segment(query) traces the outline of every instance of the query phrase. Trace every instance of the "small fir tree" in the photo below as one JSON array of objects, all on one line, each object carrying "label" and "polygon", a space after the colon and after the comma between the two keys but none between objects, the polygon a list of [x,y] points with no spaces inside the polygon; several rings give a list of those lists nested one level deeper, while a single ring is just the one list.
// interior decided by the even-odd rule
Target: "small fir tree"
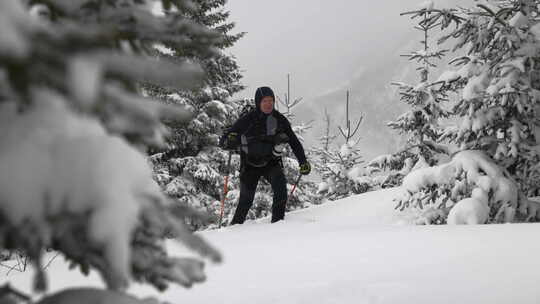
[{"label": "small fir tree", "polygon": [[405,146],[395,153],[378,157],[367,164],[371,171],[387,170],[391,171],[382,183],[383,187],[399,185],[404,175],[414,168],[435,165],[438,161],[438,154],[447,152],[446,148],[438,144],[441,129],[439,125],[440,119],[448,117],[449,113],[443,106],[448,100],[447,90],[443,87],[434,85],[436,81],[430,80],[431,71],[437,66],[435,61],[444,57],[448,50],[437,50],[430,41],[434,29],[441,27],[445,28],[453,22],[459,22],[458,18],[449,10],[441,10],[434,8],[433,2],[429,1],[424,3],[420,9],[403,13],[401,15],[410,15],[412,19],[419,19],[414,28],[422,33],[421,49],[402,56],[406,57],[411,61],[415,61],[420,65],[416,68],[419,73],[419,82],[412,84],[401,82],[396,82],[392,84],[398,86],[401,101],[408,105],[412,108],[398,117],[395,121],[389,122],[388,126],[396,130],[401,134],[406,135]]},{"label": "small fir tree", "polygon": [[[201,62],[205,72],[204,86],[196,90],[172,90],[157,86],[146,86],[149,95],[160,97],[165,103],[181,104],[188,107],[194,115],[194,119],[187,123],[166,122],[172,134],[168,149],[153,156],[154,170],[164,190],[175,197],[181,202],[186,203],[202,211],[206,211],[218,216],[220,212],[219,202],[227,169],[228,154],[217,147],[219,138],[224,130],[238,118],[245,104],[243,100],[230,100],[233,95],[244,88],[240,83],[241,75],[238,65],[234,57],[225,53],[226,49],[233,46],[245,33],[231,34],[235,24],[228,21],[229,12],[224,10],[225,0],[197,0],[193,2],[201,9],[195,12],[185,12],[186,16],[205,26],[212,28],[219,33],[221,40],[212,54],[204,56],[190,49],[178,48],[168,44],[164,45],[166,51],[160,52],[159,57],[174,59],[186,56]],[[212,224],[202,224],[198,222],[191,222],[192,229],[200,229],[217,224],[217,216]],[[233,164],[238,163],[235,158]]]},{"label": "small fir tree", "polygon": [[359,138],[354,140],[364,116],[360,116],[353,130],[349,116],[349,93],[347,90],[346,103],[346,126],[344,130],[340,125],[338,129],[343,138],[344,143],[339,150],[330,147],[330,141],[334,138],[329,134],[330,124],[330,118],[326,116],[327,127],[325,135],[322,138],[323,144],[322,148],[314,149],[316,156],[314,167],[321,175],[322,181],[319,185],[318,193],[322,194],[325,199],[334,200],[361,193],[368,191],[371,187],[371,183],[370,179],[361,173],[360,165],[362,162],[358,146]]}]

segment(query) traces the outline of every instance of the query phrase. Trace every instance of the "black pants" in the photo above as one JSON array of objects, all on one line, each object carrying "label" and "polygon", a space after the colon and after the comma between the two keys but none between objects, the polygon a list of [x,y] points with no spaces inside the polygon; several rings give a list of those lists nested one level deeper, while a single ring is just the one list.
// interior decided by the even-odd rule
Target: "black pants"
[{"label": "black pants", "polygon": [[272,217],[271,223],[284,219],[287,196],[286,179],[284,175],[282,167],[279,163],[271,163],[266,166],[259,168],[248,166],[248,165],[244,167],[240,175],[240,196],[238,205],[233,218],[230,224],[242,224],[245,220],[249,210],[252,206],[258,182],[261,176],[265,178],[271,185],[273,192]]}]

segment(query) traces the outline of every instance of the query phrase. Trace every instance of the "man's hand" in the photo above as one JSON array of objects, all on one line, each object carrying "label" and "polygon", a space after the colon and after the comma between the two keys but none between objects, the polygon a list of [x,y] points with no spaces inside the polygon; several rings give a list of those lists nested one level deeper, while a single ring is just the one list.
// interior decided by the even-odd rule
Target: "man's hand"
[{"label": "man's hand", "polygon": [[274,144],[277,145],[278,145],[290,142],[289,141],[289,137],[284,133],[279,133],[275,135],[274,136]]},{"label": "man's hand", "polygon": [[304,175],[308,175],[311,171],[311,167],[310,163],[306,161],[305,163],[301,164],[300,163],[300,168],[299,170],[300,174]]},{"label": "man's hand", "polygon": [[229,150],[233,150],[237,148],[240,144],[240,139],[238,133],[234,132],[231,132],[226,135],[223,143],[222,148]]}]

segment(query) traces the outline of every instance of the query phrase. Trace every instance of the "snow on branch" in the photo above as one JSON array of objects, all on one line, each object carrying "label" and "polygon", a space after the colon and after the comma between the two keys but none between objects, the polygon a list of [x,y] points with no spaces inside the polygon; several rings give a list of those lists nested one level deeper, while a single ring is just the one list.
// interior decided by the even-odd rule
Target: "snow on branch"
[{"label": "snow on branch", "polygon": [[[188,287],[204,280],[204,259],[219,263],[222,255],[197,235],[192,234],[183,221],[185,217],[198,217],[196,212],[176,207],[176,203],[164,195],[152,177],[152,171],[142,151],[154,145],[164,145],[164,118],[186,122],[191,116],[187,109],[157,104],[143,95],[142,83],[188,89],[201,86],[205,71],[192,59],[215,54],[215,47],[222,43],[222,34],[188,18],[197,14],[198,7],[188,0],[160,1],[167,12],[158,16],[153,13],[148,1],[84,1],[40,0],[32,1],[4,0],[0,3],[0,97],[0,244],[2,248],[23,252],[36,267],[34,289],[44,291],[47,287],[46,274],[41,266],[42,254],[48,249],[57,250],[84,273],[96,269],[109,289],[124,290],[133,281],[148,283],[161,290],[173,283]],[[168,257],[164,240],[173,236],[196,253],[195,258]],[[182,51],[183,57],[173,60],[152,58],[157,44]]]},{"label": "snow on branch", "polygon": [[[478,188],[489,195],[488,206],[495,209],[493,220],[498,221],[503,215],[503,222],[512,222],[518,205],[518,189],[516,184],[503,169],[496,164],[483,152],[475,150],[466,150],[457,153],[450,162],[441,165],[414,170],[404,177],[402,185],[403,193],[396,200],[399,204],[395,207],[403,210],[407,208],[417,208],[421,210],[433,205],[435,209],[439,209],[447,214],[453,205],[461,198],[467,198],[467,187]],[[443,198],[443,200],[433,201],[436,197]]]},{"label": "snow on branch", "polygon": [[[150,282],[160,289],[164,289],[169,281],[188,286],[203,279],[201,262],[166,257],[159,240],[171,235],[179,237],[182,241],[201,255],[215,261],[220,261],[220,254],[197,236],[191,234],[182,222],[182,217],[194,214],[176,208],[162,193],[152,178],[152,173],[143,155],[119,137],[108,135],[97,120],[71,111],[64,100],[57,96],[41,92],[35,97],[40,99],[39,106],[22,114],[10,109],[9,105],[2,105],[2,114],[0,140],[3,144],[0,150],[0,209],[2,232],[0,238],[5,248],[22,250],[39,266],[42,253],[47,247],[59,250],[75,265],[79,266],[85,273],[90,268],[97,268],[110,289],[124,289],[132,279]],[[38,271],[36,278],[36,288],[41,289],[47,288],[44,273]]]}]

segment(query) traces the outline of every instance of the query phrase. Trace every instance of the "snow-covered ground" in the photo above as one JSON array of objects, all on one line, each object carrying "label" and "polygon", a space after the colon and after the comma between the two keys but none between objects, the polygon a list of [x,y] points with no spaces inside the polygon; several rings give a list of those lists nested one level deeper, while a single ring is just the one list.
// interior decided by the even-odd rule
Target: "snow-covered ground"
[{"label": "snow-covered ground", "polygon": [[[540,224],[520,224],[457,226],[419,226],[405,225],[393,208],[392,199],[399,189],[390,189],[365,194],[287,214],[285,222],[269,224],[267,219],[203,233],[210,242],[222,250],[226,260],[222,265],[207,265],[208,281],[189,290],[174,286],[158,297],[173,303],[236,303],[262,304],[293,303],[319,304],[334,303],[461,303],[540,303],[540,242]],[[55,259],[48,269],[51,291],[68,286],[102,286],[96,274],[86,278],[75,271],[69,271],[61,259]],[[0,284],[10,280],[12,285],[28,291],[30,273],[12,273],[8,276],[1,276]],[[148,287],[133,286],[131,291],[139,295],[158,294]],[[174,251],[184,251],[175,246]]]}]

